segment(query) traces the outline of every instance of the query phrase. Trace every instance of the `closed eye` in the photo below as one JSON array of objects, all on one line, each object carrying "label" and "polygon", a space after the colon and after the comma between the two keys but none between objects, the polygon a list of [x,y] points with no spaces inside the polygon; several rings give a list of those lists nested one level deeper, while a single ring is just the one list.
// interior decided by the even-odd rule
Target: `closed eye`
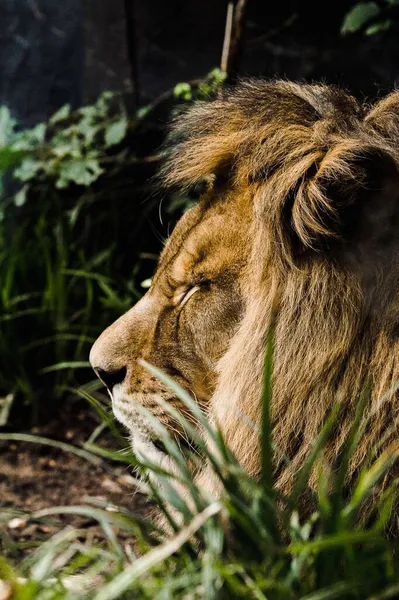
[{"label": "closed eye", "polygon": [[195,285],[195,286],[186,289],[182,291],[175,296],[173,300],[174,305],[177,306],[182,307],[194,294],[200,290],[200,286],[199,285]]}]

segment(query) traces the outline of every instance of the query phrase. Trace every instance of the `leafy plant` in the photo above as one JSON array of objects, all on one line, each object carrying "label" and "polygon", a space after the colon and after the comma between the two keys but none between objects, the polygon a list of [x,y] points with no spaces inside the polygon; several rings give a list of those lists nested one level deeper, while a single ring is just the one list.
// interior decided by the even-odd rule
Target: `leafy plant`
[{"label": "leafy plant", "polygon": [[227,74],[219,68],[215,68],[202,80],[194,86],[192,84],[185,82],[178,83],[174,89],[174,96],[178,99],[185,101],[190,101],[199,98],[206,98],[215,94],[220,87],[225,81],[227,77]]},{"label": "leafy plant", "polygon": [[14,197],[15,204],[20,207],[25,203],[30,185],[40,182],[52,180],[56,188],[65,189],[72,184],[88,186],[94,183],[104,171],[102,164],[110,147],[120,144],[125,137],[128,129],[128,119],[124,105],[118,95],[105,91],[94,105],[82,107],[72,114],[70,105],[64,105],[53,115],[47,124],[41,123],[30,129],[15,133],[15,122],[11,118],[7,107],[1,107],[0,118],[0,168],[3,172],[14,167],[13,177],[25,185]]},{"label": "leafy plant", "polygon": [[366,35],[370,35],[385,31],[391,28],[398,19],[397,8],[399,4],[398,0],[385,0],[381,3],[377,3],[372,1],[368,2],[358,2],[347,14],[341,28],[341,33],[346,34],[352,33],[363,30]]},{"label": "leafy plant", "polygon": [[[35,414],[49,406],[45,396],[54,399],[63,394],[66,387],[79,379],[79,370],[88,366],[87,358],[90,345],[105,326],[130,306],[140,295],[130,277],[125,284],[121,273],[117,292],[114,281],[115,247],[127,209],[118,213],[124,194],[112,204],[93,186],[99,178],[110,181],[104,190],[110,192],[117,187],[112,178],[123,169],[123,162],[130,159],[129,150],[121,145],[128,132],[129,121],[120,96],[106,92],[93,106],[87,106],[72,112],[68,105],[61,108],[48,122],[19,133],[7,107],[0,108],[0,169],[3,184],[0,205],[2,220],[0,224],[0,276],[2,283],[0,298],[0,397],[3,390],[5,399],[12,397],[16,406],[23,400],[32,405]],[[10,194],[15,185],[9,175],[23,187]],[[2,413],[3,422],[10,409],[10,402]],[[135,127],[139,119],[130,119],[131,127]],[[56,370],[45,369],[56,362],[58,366]],[[37,401],[38,396],[42,398],[41,408]],[[134,219],[136,212],[129,209]],[[121,245],[121,252],[127,248]]]}]

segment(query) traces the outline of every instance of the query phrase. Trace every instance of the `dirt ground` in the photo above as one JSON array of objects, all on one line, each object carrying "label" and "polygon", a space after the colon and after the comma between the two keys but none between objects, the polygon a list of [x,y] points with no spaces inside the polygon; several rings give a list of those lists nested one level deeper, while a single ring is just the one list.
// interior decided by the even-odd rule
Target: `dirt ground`
[{"label": "dirt ground", "polygon": [[[138,493],[129,467],[112,464],[104,461],[103,465],[93,465],[86,460],[68,452],[42,445],[24,442],[10,442],[0,441],[0,532],[3,543],[14,553],[24,554],[68,524],[84,529],[92,539],[103,539],[101,529],[95,520],[78,516],[64,515],[53,517],[45,523],[31,521],[23,514],[57,506],[86,504],[85,497],[95,498],[109,505],[124,507],[143,516],[150,512],[149,503],[143,495]],[[83,409],[74,413],[65,413],[45,426],[33,428],[26,433],[63,441],[78,447],[88,438],[97,424],[93,414]],[[116,531],[118,537],[123,540],[127,538],[126,532]],[[102,443],[110,447],[112,440],[105,438]]]}]

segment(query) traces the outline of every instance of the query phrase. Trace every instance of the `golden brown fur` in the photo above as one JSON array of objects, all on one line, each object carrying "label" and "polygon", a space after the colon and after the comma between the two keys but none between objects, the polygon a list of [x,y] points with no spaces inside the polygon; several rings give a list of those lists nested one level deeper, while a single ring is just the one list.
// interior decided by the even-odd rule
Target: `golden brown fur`
[{"label": "golden brown fur", "polygon": [[[352,422],[361,391],[367,382],[371,389],[371,418],[350,466],[352,474],[358,470],[368,453],[397,442],[398,396],[393,387],[399,379],[399,93],[395,92],[370,109],[339,89],[326,86],[249,80],[210,102],[199,103],[177,120],[174,129],[175,152],[164,174],[167,183],[186,187],[206,178],[210,188],[196,208],[185,216],[166,247],[150,295],[154,300],[151,319],[148,312],[127,314],[99,338],[92,355],[93,367],[100,363],[112,369],[129,364],[130,382],[139,375],[136,358],[143,357],[180,378],[181,383],[196,394],[221,426],[228,444],[251,475],[259,476],[260,464],[258,432],[248,423],[260,421],[260,397],[266,338],[272,314],[275,320],[275,347],[272,410],[274,440],[279,450],[293,461],[289,469],[276,457],[277,484],[285,490],[313,444],[334,402],[342,403],[341,417],[327,452],[332,462],[339,454]],[[202,275],[210,284],[185,305],[180,337],[170,335],[178,317],[170,310],[168,322],[163,308],[179,287],[194,279],[188,256],[194,261],[213,261],[212,269],[202,264]],[[212,478],[206,469],[200,476],[204,484],[212,489]],[[172,275],[171,289],[162,293],[163,279]],[[229,281],[222,296],[220,280],[225,272]],[[146,322],[142,327],[145,343],[137,334],[139,318]],[[140,392],[145,393],[149,383],[142,374]]]}]

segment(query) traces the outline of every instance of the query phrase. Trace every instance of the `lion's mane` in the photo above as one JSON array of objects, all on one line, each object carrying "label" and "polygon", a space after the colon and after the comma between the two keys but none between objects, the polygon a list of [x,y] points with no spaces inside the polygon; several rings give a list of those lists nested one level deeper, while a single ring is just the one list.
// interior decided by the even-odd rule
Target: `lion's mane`
[{"label": "lion's mane", "polygon": [[[253,203],[252,256],[242,282],[246,304],[244,319],[229,348],[219,364],[219,382],[212,400],[212,416],[221,425],[227,442],[250,474],[258,477],[260,470],[260,449],[258,427],[261,416],[260,401],[267,335],[273,315],[275,343],[272,401],[273,437],[278,450],[275,461],[279,488],[289,489],[293,475],[310,451],[334,403],[341,403],[339,418],[326,453],[333,465],[347,438],[364,387],[371,389],[367,411],[369,419],[352,460],[349,476],[358,471],[370,451],[378,454],[397,443],[398,394],[395,388],[399,379],[399,200],[398,160],[399,148],[399,92],[395,92],[371,108],[356,101],[351,95],[330,86],[247,80],[209,102],[201,102],[177,119],[172,132],[177,143],[166,173],[167,182],[185,186],[203,180],[223,179],[237,194],[249,191]],[[290,468],[280,457],[289,456]]]}]

